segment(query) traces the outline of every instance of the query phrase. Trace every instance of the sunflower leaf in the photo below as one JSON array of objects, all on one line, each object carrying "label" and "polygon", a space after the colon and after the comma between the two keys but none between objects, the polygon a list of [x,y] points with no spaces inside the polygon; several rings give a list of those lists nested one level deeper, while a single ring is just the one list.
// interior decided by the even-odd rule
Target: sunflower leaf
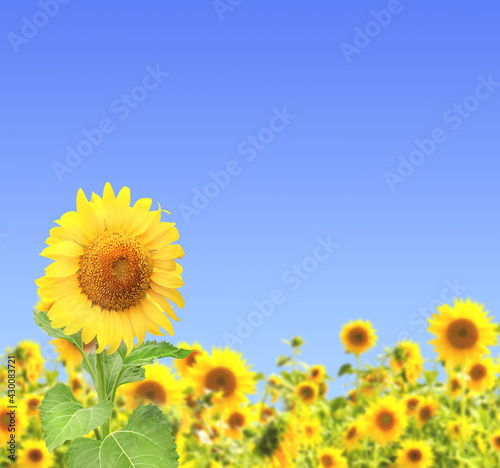
[{"label": "sunflower leaf", "polygon": [[38,312],[34,310],[34,319],[37,325],[50,336],[56,338],[62,338],[66,340],[72,344],[80,349],[83,349],[82,339],[80,333],[76,333],[72,335],[66,335],[62,329],[57,329],[53,328],[46,312]]},{"label": "sunflower leaf", "polygon": [[157,468],[175,468],[179,466],[178,457],[176,447],[169,420],[157,406],[151,404],[146,406],[139,406],[133,412],[126,426],[121,430],[112,433],[101,441],[85,438],[76,439],[68,450],[66,459],[70,468],[101,468],[105,467],[124,468],[144,467]]},{"label": "sunflower leaf", "polygon": [[143,344],[134,348],[129,355],[123,358],[123,366],[139,366],[151,364],[157,359],[167,357],[171,357],[177,359],[183,359],[191,354],[192,350],[186,350],[178,348],[168,343],[164,342],[147,341]]},{"label": "sunflower leaf", "polygon": [[48,450],[51,452],[57,447],[61,446],[65,441],[77,438],[87,434],[98,427],[110,418],[114,406],[112,402],[106,401],[102,401],[95,406],[90,408],[84,408],[75,398],[70,388],[62,383],[58,383],[54,387],[47,391],[40,408],[40,416],[43,429]]}]

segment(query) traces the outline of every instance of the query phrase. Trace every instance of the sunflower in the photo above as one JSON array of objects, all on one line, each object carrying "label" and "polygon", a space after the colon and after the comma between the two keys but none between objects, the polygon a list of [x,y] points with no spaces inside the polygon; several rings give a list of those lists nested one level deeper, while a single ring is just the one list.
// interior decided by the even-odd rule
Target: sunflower
[{"label": "sunflower", "polygon": [[29,418],[37,418],[39,421],[40,414],[38,409],[42,402],[43,396],[32,393],[23,395],[22,403],[24,407],[24,414]]},{"label": "sunflower", "polygon": [[273,407],[267,406],[267,403],[259,402],[254,406],[254,410],[256,415],[256,419],[258,419],[261,424],[265,424],[277,416],[277,410]]},{"label": "sunflower", "polygon": [[421,398],[420,398],[416,396],[410,396],[406,399],[405,403],[406,403],[407,414],[411,416],[415,416],[417,413],[418,408],[421,402]]},{"label": "sunflower", "polygon": [[453,307],[447,304],[438,307],[439,314],[434,314],[430,320],[429,332],[438,337],[429,342],[434,345],[439,358],[452,365],[463,364],[467,361],[480,359],[484,355],[489,353],[488,346],[497,344],[497,336],[496,325],[491,322],[492,318],[487,317],[487,311],[483,311],[484,306],[468,299],[465,301],[456,299]]},{"label": "sunflower", "polygon": [[[59,355],[59,359],[62,361],[66,369],[73,369],[80,365],[83,359],[81,354],[79,350],[72,344],[66,340],[62,338],[57,338],[49,342],[55,346],[56,350]],[[95,350],[95,345],[92,341],[88,344],[84,344],[84,351],[88,354]]]},{"label": "sunflower", "polygon": [[226,348],[224,350],[220,349],[213,349],[211,357],[207,354],[201,356],[197,359],[196,366],[189,367],[190,377],[196,386],[198,394],[203,395],[208,392],[213,392],[213,402],[219,407],[224,407],[236,405],[248,402],[246,395],[256,393],[256,387],[255,372],[249,370],[251,366],[246,365],[246,360],[243,360],[241,354]]},{"label": "sunflower", "polygon": [[30,340],[25,340],[19,343],[13,350],[9,350],[9,354],[13,354],[16,359],[16,366],[18,371],[23,371],[25,374],[28,381],[33,384],[37,382],[43,373],[44,367],[44,359],[41,353],[40,345]]},{"label": "sunflower", "polygon": [[398,440],[407,426],[407,417],[405,413],[406,410],[404,402],[398,401],[394,396],[390,395],[382,398],[370,406],[365,416],[366,429],[368,434],[382,445]]},{"label": "sunflower", "polygon": [[183,342],[178,344],[178,348],[192,350],[191,354],[185,358],[181,359],[175,359],[174,364],[179,374],[183,378],[189,377],[189,368],[196,364],[197,358],[202,355],[206,355],[206,351],[202,347],[201,345],[195,342],[192,346],[185,342]]},{"label": "sunflower", "polygon": [[133,409],[138,405],[152,403],[157,405],[162,409],[165,405],[174,406],[184,402],[183,387],[180,381],[175,379],[170,369],[159,363],[155,362],[154,364],[145,366],[145,379],[139,382],[130,383],[119,388],[119,394],[125,398],[126,405],[129,409]]},{"label": "sunflower", "polygon": [[42,440],[26,439],[28,440],[23,440],[23,447],[20,451],[18,461],[19,466],[26,468],[45,468],[51,466],[55,460],[53,455],[50,454],[43,439]]},{"label": "sunflower", "polygon": [[313,365],[315,366],[311,366],[307,375],[307,379],[313,382],[318,384],[318,385],[323,382],[326,375],[326,370],[324,366],[322,365]]},{"label": "sunflower", "polygon": [[490,389],[494,386],[496,377],[495,374],[499,370],[491,358],[485,358],[478,361],[474,361],[469,364],[466,371],[467,381],[467,388],[474,393],[479,393]]},{"label": "sunflower", "polygon": [[349,452],[355,449],[359,446],[360,441],[365,437],[366,433],[366,428],[364,422],[360,420],[361,421],[356,421],[348,425],[346,430],[342,436],[342,444],[345,448],[347,452]]},{"label": "sunflower", "polygon": [[85,390],[85,381],[81,372],[80,372],[74,370],[69,372],[68,380],[67,385],[71,388],[72,392],[77,399],[81,397]]},{"label": "sunflower", "polygon": [[377,339],[376,333],[369,321],[356,320],[358,321],[351,321],[342,328],[340,335],[341,340],[347,353],[352,353],[359,355],[365,352],[375,346]]},{"label": "sunflower", "polygon": [[355,391],[354,389],[349,391],[346,397],[347,401],[352,405],[356,405],[357,395],[356,389]]},{"label": "sunflower", "polygon": [[499,452],[500,452],[500,430],[496,430],[490,437],[490,442],[493,449]]},{"label": "sunflower", "polygon": [[461,382],[460,378],[456,375],[452,375],[448,380],[447,385],[449,393],[450,393],[453,398],[457,398],[460,396],[461,392]]},{"label": "sunflower", "polygon": [[183,257],[184,253],[181,246],[171,244],[179,238],[178,232],[173,223],[161,222],[162,210],[149,211],[152,201],[148,199],[140,199],[130,208],[130,190],[125,186],[116,197],[110,184],[106,182],[102,198],[93,193],[90,203],[82,190],[78,191],[76,203],[77,211],[65,213],[57,222],[59,226],[52,229],[46,242],[49,246],[40,254],[55,261],[46,268],[45,275],[36,281],[39,296],[46,301],[54,301],[47,314],[54,328],[64,328],[64,333],[68,335],[81,331],[84,343],[88,345],[96,336],[99,346],[96,353],[102,352],[109,344],[108,354],[114,353],[124,339],[130,353],[136,336],[139,344],[143,343],[146,331],[156,335],[164,335],[160,326],[173,336],[173,326],[164,312],[173,320],[178,320],[168,299],[182,308],[185,304],[177,289],[184,284],[180,276],[182,269],[174,259]]},{"label": "sunflower", "polygon": [[225,412],[224,421],[224,432],[223,432],[225,436],[235,440],[239,440],[243,439],[243,430],[254,422],[254,415],[249,407],[238,407]]},{"label": "sunflower", "polygon": [[24,418],[20,417],[18,409],[7,408],[9,404],[7,398],[4,398],[3,401],[0,401],[0,443],[4,448],[7,444],[7,443],[11,438],[12,433],[12,428],[15,427],[16,434],[22,434],[24,423]]},{"label": "sunflower", "polygon": [[397,464],[402,468],[431,468],[434,458],[431,447],[426,442],[414,440],[408,440],[403,442],[402,443],[402,448],[398,451]]},{"label": "sunflower", "polygon": [[322,436],[323,428],[320,420],[309,411],[306,410],[301,414],[298,422],[299,432],[303,447],[304,446],[314,448],[320,444],[322,440]]},{"label": "sunflower", "polygon": [[427,398],[421,401],[417,409],[416,416],[417,421],[420,426],[422,426],[432,418],[436,414],[439,407],[439,403],[437,401]]},{"label": "sunflower", "polygon": [[326,448],[321,451],[318,456],[318,463],[321,468],[347,468],[347,462],[346,458],[342,455],[342,451],[332,448]]},{"label": "sunflower", "polygon": [[421,361],[422,359],[419,346],[418,344],[412,341],[408,340],[402,340],[393,350],[391,355],[390,364],[389,362],[391,368],[396,371],[401,371],[407,366],[411,363],[415,361]]},{"label": "sunflower", "polygon": [[448,432],[450,439],[457,441],[461,441],[461,433],[463,433],[464,441],[468,441],[473,433],[470,421],[466,420],[466,422],[462,424],[462,420],[455,419],[447,423]]},{"label": "sunflower", "polygon": [[407,365],[405,369],[405,374],[407,381],[413,384],[416,382],[422,373],[424,368],[424,363],[423,359],[417,359],[410,361]]},{"label": "sunflower", "polygon": [[374,396],[375,392],[380,393],[382,392],[384,388],[387,381],[388,375],[386,371],[382,369],[375,369],[371,370],[364,375],[362,379],[361,394],[369,397]]},{"label": "sunflower", "polygon": [[317,385],[311,382],[303,382],[298,384],[295,390],[295,394],[302,402],[306,404],[310,404],[314,402],[318,398],[319,394],[319,389]]}]

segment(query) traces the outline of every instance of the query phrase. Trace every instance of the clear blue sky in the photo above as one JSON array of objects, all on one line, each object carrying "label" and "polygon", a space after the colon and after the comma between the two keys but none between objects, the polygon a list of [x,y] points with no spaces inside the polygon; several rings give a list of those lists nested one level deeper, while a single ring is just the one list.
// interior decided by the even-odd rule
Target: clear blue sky
[{"label": "clear blue sky", "polygon": [[[258,371],[271,373],[277,356],[287,350],[281,339],[301,334],[306,342],[303,358],[311,363],[324,363],[333,375],[346,360],[338,336],[344,322],[362,317],[373,322],[383,343],[391,343],[404,335],[421,343],[427,356],[431,356],[423,319],[427,311],[456,294],[485,303],[493,315],[499,315],[500,250],[498,222],[500,121],[499,2],[474,2],[372,1],[272,1],[259,0],[227,1],[169,2],[25,1],[4,1],[0,23],[2,136],[1,140],[0,290],[2,307],[1,348],[27,338],[48,342],[32,320],[31,311],[37,299],[35,282],[49,262],[39,255],[54,220],[74,208],[77,190],[101,193],[106,180],[116,188],[130,186],[133,198],[150,197],[172,213],[171,220],[177,222],[184,250],[185,306],[173,340],[199,341],[206,347],[226,345],[227,334],[252,333],[234,345]],[[271,295],[277,303],[273,315],[250,314]],[[237,326],[250,318],[257,326],[250,330]],[[331,246],[321,249],[318,238]]]}]

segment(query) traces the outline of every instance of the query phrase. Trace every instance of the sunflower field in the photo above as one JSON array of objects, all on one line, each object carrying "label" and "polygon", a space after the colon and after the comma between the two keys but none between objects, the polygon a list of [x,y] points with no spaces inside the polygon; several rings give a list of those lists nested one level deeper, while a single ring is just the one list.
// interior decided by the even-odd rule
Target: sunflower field
[{"label": "sunflower field", "polygon": [[[428,331],[435,350],[434,360],[424,360],[417,343],[404,340],[369,362],[362,356],[377,343],[377,333],[370,321],[349,321],[339,332],[338,350],[344,349],[348,362],[332,373],[320,363],[305,363],[299,358],[305,344],[299,336],[285,341],[289,352],[277,358],[274,375],[258,374],[240,353],[230,349],[205,349],[196,342],[173,345],[163,341],[146,341],[146,332],[158,336],[174,332],[170,321],[178,320],[171,303],[183,308],[184,301],[178,290],[182,285],[182,269],[176,262],[184,253],[174,242],[180,237],[173,223],[161,222],[162,210],[150,211],[151,201],[143,198],[130,207],[130,193],[126,187],[116,196],[108,183],[101,198],[94,193],[89,201],[80,190],[77,196],[77,211],[64,214],[51,231],[43,255],[54,261],[37,282],[40,301],[34,309],[34,322],[51,337],[57,358],[45,358],[38,343],[26,340],[6,349],[1,358],[0,466],[93,468],[170,467],[201,468],[288,468],[400,467],[405,468],[500,467],[500,429],[497,361],[489,356],[500,331],[482,305],[469,299],[439,306],[429,321]],[[334,377],[347,387],[343,395],[330,398],[328,388]]]}]

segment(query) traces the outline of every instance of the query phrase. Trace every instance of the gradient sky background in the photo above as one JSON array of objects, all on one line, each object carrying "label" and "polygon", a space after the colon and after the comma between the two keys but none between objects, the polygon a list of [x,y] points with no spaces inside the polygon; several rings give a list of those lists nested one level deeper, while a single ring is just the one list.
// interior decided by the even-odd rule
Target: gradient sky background
[{"label": "gradient sky background", "polygon": [[[306,343],[302,358],[311,364],[324,363],[332,376],[347,360],[338,336],[345,321],[360,318],[372,321],[383,345],[405,336],[420,342],[425,356],[432,357],[424,325],[425,309],[443,302],[442,293],[447,281],[459,283],[458,295],[482,302],[498,318],[500,267],[498,204],[499,197],[500,85],[498,2],[446,2],[326,1],[245,0],[220,17],[211,2],[126,2],[69,1],[35,33],[24,27],[34,37],[18,42],[26,21],[42,21],[41,2],[5,0],[0,21],[2,139],[1,146],[0,290],[2,307],[1,347],[11,346],[23,338],[49,342],[31,318],[37,296],[35,281],[50,261],[39,256],[54,220],[75,207],[77,189],[101,194],[106,180],[116,189],[129,185],[134,200],[148,196],[172,213],[170,220],[177,222],[186,256],[183,260],[186,307],[178,315],[185,320],[175,324],[174,341],[198,341],[206,347],[225,345],[224,333],[236,334],[239,317],[245,319],[276,288],[287,298],[247,339],[235,346],[258,371],[275,372],[275,357],[288,351],[281,339],[301,335]],[[417,148],[413,140],[429,138],[439,127],[447,138],[392,192],[384,174],[398,171],[399,162]],[[70,171],[58,178],[52,163],[66,164],[67,145],[75,148],[84,138],[82,131],[96,128],[102,119],[111,119],[114,130]],[[192,205],[196,190],[204,190],[212,172],[222,171],[234,159],[242,168],[204,209],[186,219],[180,206]],[[293,291],[282,275],[311,256],[320,236],[341,245]],[[171,73],[126,116],[112,104],[141,83],[149,67]],[[274,111],[284,109],[295,116],[249,163],[246,140],[268,127]],[[366,29],[374,36],[346,58],[340,44],[354,44],[355,28]],[[371,12],[390,7],[399,11],[377,32]],[[482,78],[495,82],[489,96],[484,88],[479,103],[472,98]],[[454,104],[478,108],[458,119]],[[341,392],[345,377],[332,386],[334,393]],[[382,349],[380,345],[367,356],[372,360]]]}]

